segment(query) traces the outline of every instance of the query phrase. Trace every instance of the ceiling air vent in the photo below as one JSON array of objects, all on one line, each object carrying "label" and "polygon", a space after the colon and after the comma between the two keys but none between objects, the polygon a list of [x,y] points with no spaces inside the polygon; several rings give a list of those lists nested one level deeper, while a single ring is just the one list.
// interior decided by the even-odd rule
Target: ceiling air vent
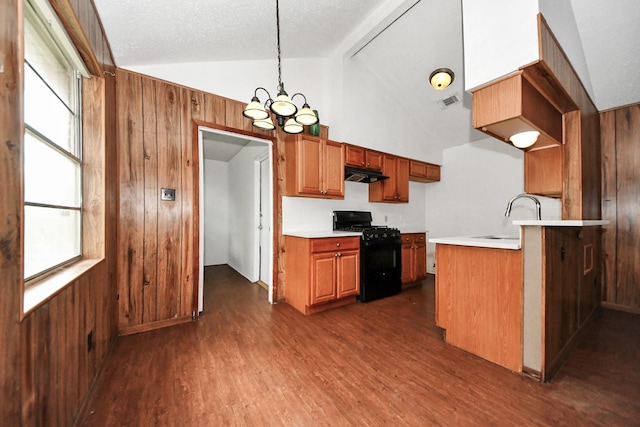
[{"label": "ceiling air vent", "polygon": [[448,107],[458,102],[459,102],[459,100],[456,94],[453,95],[447,98],[442,99],[442,101],[441,101],[444,106],[444,107]]}]

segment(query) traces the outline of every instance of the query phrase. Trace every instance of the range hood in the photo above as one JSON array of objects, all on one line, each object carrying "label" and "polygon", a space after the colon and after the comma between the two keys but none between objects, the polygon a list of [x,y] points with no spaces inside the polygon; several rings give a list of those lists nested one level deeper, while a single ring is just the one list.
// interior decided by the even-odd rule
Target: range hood
[{"label": "range hood", "polygon": [[349,166],[345,166],[345,181],[359,182],[366,183],[370,183],[379,181],[390,178],[377,171],[357,168]]}]

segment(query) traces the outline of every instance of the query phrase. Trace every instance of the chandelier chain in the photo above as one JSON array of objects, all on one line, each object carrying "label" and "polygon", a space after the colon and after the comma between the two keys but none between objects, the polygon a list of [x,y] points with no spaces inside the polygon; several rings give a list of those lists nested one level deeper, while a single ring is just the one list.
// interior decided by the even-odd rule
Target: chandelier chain
[{"label": "chandelier chain", "polygon": [[280,1],[276,0],[276,14],[277,34],[277,38],[278,60],[278,84],[279,84],[278,88],[279,92],[282,88],[281,73],[281,58],[280,35],[280,31],[279,8],[279,2]]}]

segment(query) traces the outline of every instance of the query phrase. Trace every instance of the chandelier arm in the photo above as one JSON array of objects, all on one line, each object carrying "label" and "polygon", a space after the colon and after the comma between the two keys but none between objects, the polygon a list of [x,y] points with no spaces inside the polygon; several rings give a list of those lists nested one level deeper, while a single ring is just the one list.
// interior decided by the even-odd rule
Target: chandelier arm
[{"label": "chandelier arm", "polygon": [[304,94],[300,93],[296,93],[290,97],[293,102],[293,98],[298,95],[302,96],[304,100],[304,104],[307,104],[306,96]]},{"label": "chandelier arm", "polygon": [[271,99],[271,96],[267,89],[266,89],[262,87],[257,87],[254,92],[254,96],[257,97],[258,90],[263,90],[268,95],[268,99]]}]

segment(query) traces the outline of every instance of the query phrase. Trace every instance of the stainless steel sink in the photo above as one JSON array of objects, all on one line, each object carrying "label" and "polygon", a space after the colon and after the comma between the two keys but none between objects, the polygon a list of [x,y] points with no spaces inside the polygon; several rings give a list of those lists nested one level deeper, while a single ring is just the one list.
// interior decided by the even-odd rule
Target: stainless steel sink
[{"label": "stainless steel sink", "polygon": [[472,238],[482,239],[503,240],[520,240],[520,237],[518,236],[495,235],[486,235],[484,236],[475,236]]}]

